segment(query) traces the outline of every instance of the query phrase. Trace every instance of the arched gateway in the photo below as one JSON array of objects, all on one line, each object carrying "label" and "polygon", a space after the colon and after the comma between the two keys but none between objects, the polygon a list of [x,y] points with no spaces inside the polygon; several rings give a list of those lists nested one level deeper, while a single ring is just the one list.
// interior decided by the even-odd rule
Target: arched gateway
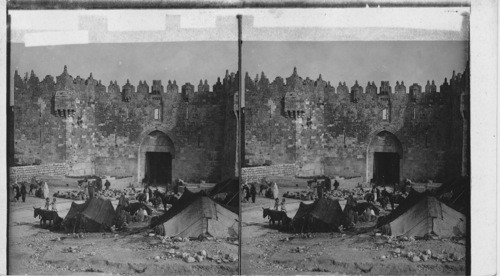
[{"label": "arched gateway", "polygon": [[403,148],[401,143],[397,137],[393,133],[384,130],[377,133],[371,140],[368,147],[367,153],[366,178],[368,182],[372,179],[377,183],[383,184],[383,183],[391,185],[400,182],[400,174],[402,166],[403,154]]},{"label": "arched gateway", "polygon": [[159,185],[164,185],[168,183],[172,183],[173,161],[175,157],[175,149],[172,140],[163,132],[159,130],[154,130],[143,137],[139,150],[138,159],[138,182],[145,180],[147,183]]}]

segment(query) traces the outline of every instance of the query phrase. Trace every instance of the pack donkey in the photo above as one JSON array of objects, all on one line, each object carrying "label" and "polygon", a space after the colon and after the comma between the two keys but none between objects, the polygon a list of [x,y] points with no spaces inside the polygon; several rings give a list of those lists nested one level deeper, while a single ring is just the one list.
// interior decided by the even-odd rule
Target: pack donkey
[{"label": "pack donkey", "polygon": [[273,210],[269,208],[263,208],[263,218],[269,217],[269,222],[270,226],[271,224],[274,225],[276,221],[278,223],[277,224],[283,226],[281,227],[287,228],[290,226],[291,220],[284,211],[279,211]]},{"label": "pack donkey", "polygon": [[49,222],[49,226],[52,225],[56,225],[60,224],[63,220],[60,216],[59,218],[57,211],[44,210],[41,208],[37,208],[33,207],[34,209],[34,218],[40,217],[40,223],[41,227],[43,223],[43,225],[46,225],[47,220]]}]

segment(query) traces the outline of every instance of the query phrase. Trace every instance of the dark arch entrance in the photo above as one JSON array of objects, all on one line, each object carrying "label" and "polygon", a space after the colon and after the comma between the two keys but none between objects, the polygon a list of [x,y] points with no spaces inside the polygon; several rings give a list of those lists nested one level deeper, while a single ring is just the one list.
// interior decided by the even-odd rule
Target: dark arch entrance
[{"label": "dark arch entrance", "polygon": [[369,181],[373,179],[376,183],[381,184],[392,185],[400,182],[400,174],[402,165],[401,162],[403,155],[403,151],[401,143],[393,133],[386,131],[382,131],[373,137],[368,148],[367,157],[367,180]]},{"label": "dark arch entrance", "polygon": [[172,183],[173,165],[173,160],[175,157],[175,152],[173,142],[166,134],[161,131],[155,130],[144,137],[139,150],[139,162],[138,179],[139,181],[154,185],[166,185]]}]

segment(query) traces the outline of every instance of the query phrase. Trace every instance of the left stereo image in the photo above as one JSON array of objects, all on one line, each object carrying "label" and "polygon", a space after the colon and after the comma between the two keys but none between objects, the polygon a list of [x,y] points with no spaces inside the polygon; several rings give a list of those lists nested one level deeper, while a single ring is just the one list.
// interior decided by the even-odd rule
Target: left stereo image
[{"label": "left stereo image", "polygon": [[8,14],[8,148],[8,274],[79,274],[91,272],[152,275],[239,274],[239,149],[237,93],[239,89],[237,17],[218,14],[216,10],[195,11],[144,10],[10,10]]}]

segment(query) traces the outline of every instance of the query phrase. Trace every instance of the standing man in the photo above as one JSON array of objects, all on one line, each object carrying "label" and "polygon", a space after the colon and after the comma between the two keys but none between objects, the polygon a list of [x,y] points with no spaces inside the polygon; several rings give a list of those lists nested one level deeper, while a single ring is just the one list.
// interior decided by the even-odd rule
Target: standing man
[{"label": "standing man", "polygon": [[316,186],[318,198],[319,199],[323,197],[323,183],[318,183],[318,185]]},{"label": "standing man", "polygon": [[89,199],[93,198],[94,196],[94,183],[89,183],[88,185],[88,189]]},{"label": "standing man", "polygon": [[245,202],[248,202],[251,196],[250,189],[247,183],[244,183],[243,188],[244,193],[245,197],[244,196]]},{"label": "standing man", "polygon": [[257,194],[255,183],[252,183],[251,185],[250,192],[252,200],[252,203],[255,203],[256,194]]},{"label": "standing man", "polygon": [[147,188],[148,190],[149,199],[152,199],[153,197],[153,192],[151,188],[151,187],[148,186]]},{"label": "standing man", "polygon": [[17,181],[16,181],[13,186],[14,193],[16,201],[18,201],[20,196],[21,196],[19,186],[17,183]]},{"label": "standing man", "polygon": [[21,185],[20,194],[21,192],[22,201],[25,202],[27,192],[27,188],[24,182]]},{"label": "standing man", "polygon": [[109,190],[110,185],[111,185],[108,179],[107,178],[104,185],[106,190]]},{"label": "standing man", "polygon": [[325,189],[327,192],[331,191],[332,187],[331,179],[328,177],[327,176],[324,182],[325,188]]},{"label": "standing man", "polygon": [[333,187],[334,185],[334,190],[338,190],[339,184],[340,183],[336,180],[335,179],[334,183]]},{"label": "standing man", "polygon": [[348,221],[349,228],[353,226],[357,223],[357,213],[356,211],[357,203],[352,194],[351,192],[347,198],[346,207],[345,205],[344,213]]},{"label": "standing man", "polygon": [[99,177],[97,177],[95,184],[96,184],[95,188],[96,192],[98,192],[102,190],[102,179]]}]

